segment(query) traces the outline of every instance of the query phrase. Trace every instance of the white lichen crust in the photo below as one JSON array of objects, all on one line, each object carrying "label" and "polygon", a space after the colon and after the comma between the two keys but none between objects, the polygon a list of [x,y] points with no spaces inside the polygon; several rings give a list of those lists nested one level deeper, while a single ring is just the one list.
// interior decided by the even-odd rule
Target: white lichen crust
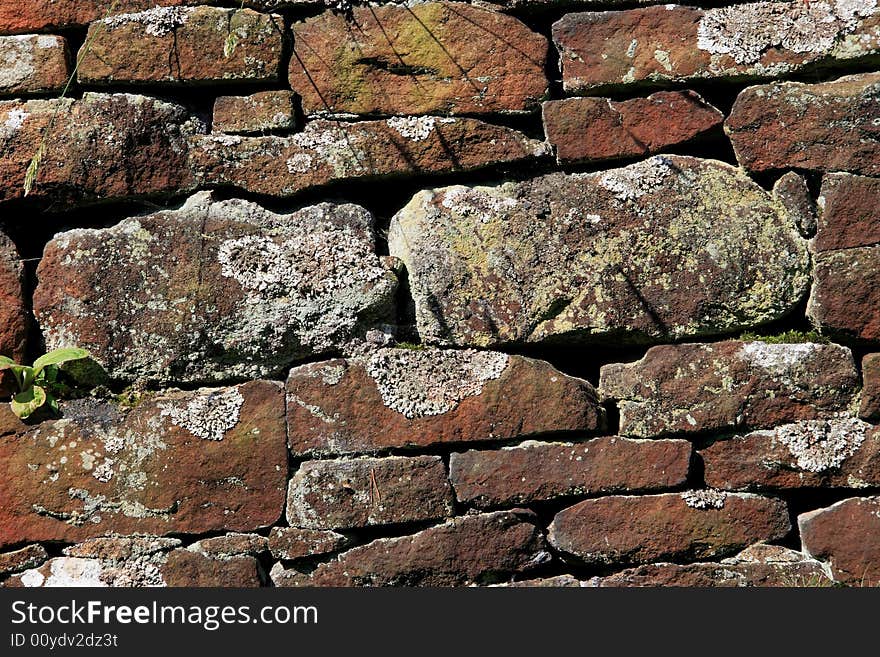
[{"label": "white lichen crust", "polygon": [[802,421],[781,426],[770,432],[780,442],[787,447],[795,461],[798,468],[809,472],[818,473],[840,467],[844,461],[858,451],[872,425],[853,417]]},{"label": "white lichen crust", "polygon": [[716,55],[729,55],[739,64],[753,64],[759,61],[764,52],[772,48],[779,48],[795,53],[825,54],[835,46],[840,39],[857,28],[862,19],[873,15],[876,10],[876,0],[823,0],[807,2],[797,0],[790,2],[758,2],[706,10],[698,26],[698,48]]},{"label": "white lichen crust", "polygon": [[159,404],[161,416],[170,418],[171,422],[198,437],[208,440],[221,441],[227,432],[237,425],[244,399],[237,387],[226,389],[207,389],[198,391],[194,396],[182,402],[164,402]]},{"label": "white lichen crust", "polygon": [[195,8],[189,7],[157,7],[142,12],[117,14],[106,18],[101,21],[105,29],[113,30],[121,26],[132,24],[138,24],[144,27],[144,31],[150,36],[161,37],[168,35],[186,23]]},{"label": "white lichen crust", "polygon": [[509,363],[509,356],[502,353],[471,350],[436,350],[378,349],[367,357],[364,364],[367,374],[374,380],[386,406],[410,418],[439,415],[452,411],[464,399],[481,393],[485,384],[500,377]]},{"label": "white lichen crust", "polygon": [[727,495],[725,492],[713,489],[695,489],[681,493],[681,497],[687,506],[696,509],[704,510],[709,509],[720,509],[724,507]]}]

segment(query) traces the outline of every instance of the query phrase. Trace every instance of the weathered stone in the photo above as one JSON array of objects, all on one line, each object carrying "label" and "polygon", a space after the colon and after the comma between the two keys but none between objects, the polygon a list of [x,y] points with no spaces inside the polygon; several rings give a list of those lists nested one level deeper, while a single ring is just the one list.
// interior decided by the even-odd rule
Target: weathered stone
[{"label": "weathered stone", "polygon": [[603,587],[832,587],[834,583],[825,571],[821,563],[801,553],[777,546],[757,544],[739,554],[716,563],[698,563],[683,565],[668,563],[643,565],[604,577],[597,577],[587,581],[584,585]]},{"label": "weathered stone", "polygon": [[260,587],[259,563],[252,556],[238,556],[225,559],[213,558],[184,549],[175,549],[169,552],[161,549],[128,558],[111,558],[67,556],[51,559],[41,567],[28,570],[10,579],[7,585],[15,587],[234,587]]},{"label": "weathered stone", "polygon": [[236,588],[249,587],[259,587],[261,583],[260,571],[258,561],[251,555],[237,555],[224,558],[219,558],[184,549],[179,549],[171,552],[159,570],[166,586],[173,587],[232,587]]},{"label": "weathered stone", "polygon": [[147,83],[151,84],[273,82],[279,79],[283,36],[283,20],[280,16],[260,14],[252,11],[205,7],[158,7],[139,13],[117,15],[91,23],[87,37],[91,46],[81,57],[77,78],[81,84]]},{"label": "weathered stone", "polygon": [[309,122],[303,131],[288,137],[275,136],[247,137],[220,135],[199,136],[192,140],[191,159],[194,172],[202,184],[231,186],[253,193],[287,197],[303,190],[343,180],[364,180],[467,171],[502,163],[517,162],[543,156],[548,152],[546,145],[509,128],[491,125],[474,119],[423,117],[395,117],[387,120],[350,123],[318,120]]},{"label": "weathered stone", "polygon": [[290,525],[310,529],[341,529],[441,519],[453,515],[453,497],[443,462],[439,456],[399,457],[394,456],[385,458],[366,458],[314,461],[303,462],[290,481],[287,503],[287,518]]},{"label": "weathered stone", "polygon": [[625,364],[611,364],[601,368],[599,394],[605,399],[619,400],[621,434],[640,437],[737,429],[770,427],[784,423],[830,416],[849,407],[858,388],[858,378],[850,350],[844,347],[811,343],[789,344],[728,341],[710,344],[665,345],[651,348],[642,360]]},{"label": "weathered stone", "polygon": [[854,586],[880,586],[880,497],[849,498],[826,508],[806,513],[797,517],[804,551],[815,558],[829,563],[834,579]]},{"label": "weathered stone", "polygon": [[826,252],[816,255],[814,266],[814,283],[807,307],[807,314],[813,323],[826,332],[833,334],[842,340],[861,342],[880,342],[880,244],[868,247],[859,247]]},{"label": "weathered stone", "polygon": [[822,171],[846,171],[868,175],[880,175],[880,101],[880,72],[842,77],[834,81],[815,84],[784,82],[747,88],[739,94],[725,125],[739,163],[748,170],[757,172],[789,168]]},{"label": "weathered stone", "polygon": [[776,181],[773,188],[773,194],[785,207],[795,222],[802,236],[809,238],[816,234],[817,226],[817,208],[804,177],[794,172],[787,172]]},{"label": "weathered stone", "polygon": [[109,4],[104,0],[17,0],[3,2],[0,6],[0,34],[11,34],[53,30],[85,26],[110,14],[138,12],[160,6],[167,7],[189,4],[206,4],[197,0],[118,0]]},{"label": "weathered stone", "polygon": [[567,14],[553,26],[553,39],[560,53],[563,85],[568,93],[590,93],[637,84],[667,84],[714,78],[745,79],[776,77],[821,64],[826,65],[867,58],[880,52],[880,14],[874,0],[833,0],[811,3],[794,0],[790,2],[755,2],[705,10],[693,7],[670,5],[620,11],[591,12]]},{"label": "weathered stone", "polygon": [[815,487],[858,488],[880,486],[880,430],[854,417],[842,417],[822,420],[806,420],[717,442],[700,452],[705,465],[705,480],[707,485],[726,490],[766,490]]},{"label": "weathered stone", "polygon": [[390,222],[389,251],[406,263],[420,337],[428,343],[485,346],[508,343],[553,341],[644,342],[723,333],[778,319],[792,310],[808,289],[808,254],[793,222],[778,202],[737,169],[716,161],[677,156],[657,156],[623,168],[588,174],[555,174],[495,187],[451,187],[420,192]]},{"label": "weathered stone", "polygon": [[[7,356],[19,362],[25,357],[28,322],[23,289],[24,275],[24,268],[14,244],[7,236],[0,231],[0,355]],[[0,426],[4,421],[0,420]]]},{"label": "weathered stone", "polygon": [[604,410],[597,404],[595,391],[588,382],[564,375],[545,362],[493,352],[392,349],[378,349],[365,356],[305,365],[291,370],[287,383],[289,442],[293,455],[373,452],[398,447],[425,447],[442,444],[504,439],[561,431],[598,431],[604,427]]},{"label": "weathered stone", "polygon": [[463,3],[427,2],[405,7],[392,4],[382,6],[353,8],[350,18],[331,10],[293,25],[294,51],[290,66],[290,84],[302,97],[306,114],[334,114],[351,113],[361,115],[517,113],[534,110],[548,91],[544,68],[548,46],[546,39],[512,17]]},{"label": "weathered stone", "polygon": [[34,309],[49,348],[74,344],[87,349],[114,379],[203,382],[279,374],[297,359],[339,349],[393,315],[396,276],[382,266],[375,252],[372,216],[360,206],[323,204],[308,207],[289,215],[276,215],[253,203],[239,200],[217,201],[205,191],[190,198],[181,209],[128,219],[107,230],[74,230],[57,235],[47,246],[38,270],[39,285],[35,293]]},{"label": "weathered stone", "polygon": [[24,197],[25,191],[25,176],[31,162],[43,144],[44,152],[30,197],[63,206],[71,203],[175,193],[192,188],[194,183],[187,161],[187,137],[197,132],[204,132],[205,126],[179,105],[137,95],[87,93],[80,99],[61,99],[0,102],[0,201]]},{"label": "weathered stone", "polygon": [[0,96],[16,96],[60,92],[65,85],[69,74],[67,45],[65,39],[57,36],[42,35],[0,36]]},{"label": "weathered stone", "polygon": [[582,587],[587,585],[570,575],[560,575],[551,577],[525,580],[489,585],[494,588],[549,588],[572,587]]},{"label": "weathered stone", "polygon": [[724,118],[723,114],[692,91],[657,92],[645,98],[639,98],[617,102],[604,98],[576,98],[548,101],[543,104],[543,122],[547,138],[556,150],[557,161],[562,164],[634,157],[655,153],[667,147],[688,142],[720,128]]},{"label": "weathered stone", "polygon": [[682,560],[699,560],[732,553],[754,542],[782,539],[790,530],[787,508],[783,501],[749,494],[703,490],[645,496],[613,496],[587,500],[558,513],[549,527],[548,540],[555,548],[588,564],[636,564],[667,559]]},{"label": "weathered stone", "polygon": [[473,583],[490,583],[508,578],[512,575],[526,572],[550,559],[540,530],[533,524],[536,519],[530,512],[503,511],[495,513],[457,517],[410,536],[379,539],[363,546],[354,548],[319,566],[308,575],[276,566],[271,573],[275,586],[457,586]]},{"label": "weathered stone", "polygon": [[280,385],[258,380],[235,387],[160,394],[146,398],[128,412],[109,403],[73,402],[64,405],[65,419],[41,424],[27,433],[0,438],[0,537],[0,547],[27,541],[77,541],[110,533],[178,534],[217,531],[250,531],[274,524],[282,514],[287,476],[283,391]]},{"label": "weathered stone", "polygon": [[331,553],[341,550],[349,545],[350,541],[346,536],[332,531],[303,529],[292,527],[273,527],[269,537],[269,550],[275,559],[292,560]]},{"label": "weathered stone", "polygon": [[859,417],[866,420],[873,421],[880,419],[880,353],[874,353],[863,356],[862,365],[862,375],[863,385],[859,413]]},{"label": "weathered stone", "polygon": [[180,547],[181,543],[180,539],[154,536],[108,536],[89,539],[75,545],[67,547],[63,551],[66,556],[115,562],[120,562],[131,559],[137,559],[164,552]]},{"label": "weathered stone", "polygon": [[222,96],[217,98],[214,105],[212,127],[214,132],[241,134],[255,134],[275,130],[291,130],[297,127],[297,122],[294,105],[295,95],[289,91],[266,91],[247,96]]},{"label": "weathered stone", "polygon": [[823,180],[819,201],[822,208],[816,236],[811,245],[815,253],[814,283],[807,310],[808,316],[817,326],[842,338],[863,341],[880,341],[880,225],[878,209],[880,202],[880,181],[872,178],[840,173],[826,175]]},{"label": "weathered stone", "polygon": [[11,552],[0,553],[0,579],[12,574],[16,573],[39,566],[49,558],[44,547],[38,544],[32,544]]},{"label": "weathered stone", "polygon": [[691,443],[681,440],[658,440],[644,441],[613,437],[603,437],[576,444],[527,442],[518,446],[499,450],[452,453],[450,461],[450,476],[458,501],[482,508],[531,503],[571,495],[662,489],[684,484],[687,477],[691,453]]},{"label": "weathered stone", "polygon": [[255,534],[230,533],[225,535],[203,539],[188,546],[187,550],[212,558],[227,559],[231,557],[242,555],[258,555],[268,551],[268,538]]}]

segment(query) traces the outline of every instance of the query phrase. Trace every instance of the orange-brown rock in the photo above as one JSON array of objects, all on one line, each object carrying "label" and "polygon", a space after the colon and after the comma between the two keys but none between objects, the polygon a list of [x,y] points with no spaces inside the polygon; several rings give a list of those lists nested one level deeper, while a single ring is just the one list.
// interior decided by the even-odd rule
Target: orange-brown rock
[{"label": "orange-brown rock", "polygon": [[85,85],[215,83],[274,82],[279,78],[283,37],[283,20],[280,16],[261,14],[253,11],[206,7],[156,7],[143,12],[117,15],[91,23],[87,38],[91,45],[81,58],[77,74],[79,82]]},{"label": "orange-brown rock", "polygon": [[655,153],[667,147],[692,141],[720,128],[724,115],[691,90],[670,92],[658,92],[647,97],[620,101],[603,98],[575,98],[547,101],[543,105],[543,121],[547,139],[555,148],[557,161],[562,164],[634,157]]},{"label": "orange-brown rock", "polygon": [[880,174],[880,101],[880,73],[867,73],[843,77],[833,81],[815,84],[785,82],[749,87],[740,93],[726,121],[725,130],[731,139],[738,162],[748,170],[756,172],[793,168],[818,171],[844,171],[872,176]]},{"label": "orange-brown rock", "polygon": [[58,36],[42,35],[0,36],[0,96],[23,96],[47,93],[59,93],[64,87],[69,75],[68,50],[66,40]]},{"label": "orange-brown rock", "polygon": [[598,405],[593,387],[586,381],[564,375],[546,362],[494,352],[391,349],[380,349],[362,358],[335,360],[305,365],[291,370],[287,383],[289,438],[292,454],[343,454],[492,440],[501,440],[533,434],[567,431],[594,432],[604,427],[604,411]]},{"label": "orange-brown rock", "polygon": [[849,498],[826,508],[806,513],[797,517],[804,551],[817,559],[828,562],[835,580],[854,586],[880,586],[880,497]]},{"label": "orange-brown rock", "polygon": [[475,119],[426,117],[395,117],[384,120],[349,123],[318,120],[309,122],[302,132],[289,136],[248,137],[227,135],[198,136],[191,141],[191,160],[194,173],[203,185],[229,186],[252,193],[277,196],[290,196],[307,189],[323,186],[338,181],[377,180],[474,170],[498,164],[530,160],[547,154],[546,145],[510,128],[492,125]]},{"label": "orange-brown rock", "polygon": [[691,443],[681,440],[638,440],[616,437],[603,437],[575,444],[528,442],[515,447],[484,451],[472,450],[462,453],[452,453],[450,460],[450,476],[458,501],[481,508],[527,504],[567,496],[614,492],[655,490],[683,485],[687,478],[691,453]]},{"label": "orange-brown rock", "polygon": [[647,496],[613,496],[587,500],[559,512],[548,529],[548,540],[555,548],[588,564],[602,565],[617,564],[634,564],[665,560],[699,560],[731,553],[755,542],[781,539],[789,532],[790,526],[786,504],[781,500],[740,493],[726,493],[709,489]]},{"label": "orange-brown rock", "polygon": [[858,389],[858,379],[851,351],[845,347],[812,343],[778,344],[755,342],[726,341],[708,344],[665,345],[651,348],[641,360],[632,363],[607,365],[601,368],[599,389],[602,398],[618,400],[621,434],[640,437],[774,426],[790,422],[831,417],[849,407]]},{"label": "orange-brown rock", "polygon": [[835,0],[813,3],[792,0],[788,2],[757,2],[707,9],[675,5],[665,5],[627,10],[567,14],[553,26],[553,39],[560,53],[564,89],[570,93],[595,93],[599,90],[637,85],[679,83],[705,79],[747,79],[776,77],[821,64],[827,65],[867,58],[880,51],[880,14],[873,0]]},{"label": "orange-brown rock", "polygon": [[464,3],[452,2],[427,2],[405,7],[393,4],[373,7],[354,7],[350,17],[329,11],[293,25],[294,51],[290,66],[290,83],[303,100],[303,110],[308,114],[331,114],[352,113],[362,115],[516,113],[535,110],[548,89],[544,70],[548,41],[515,18]]},{"label": "orange-brown rock", "polygon": [[213,110],[212,131],[217,132],[235,134],[256,134],[278,130],[292,130],[298,126],[295,111],[295,95],[289,91],[265,91],[246,96],[221,96],[216,99]]},{"label": "orange-brown rock", "polygon": [[109,533],[182,534],[222,530],[249,531],[274,524],[282,515],[287,474],[283,397],[283,389],[275,383],[256,381],[234,387],[161,394],[145,400],[129,411],[104,402],[71,402],[65,406],[65,419],[44,423],[26,433],[0,438],[0,500],[0,547],[28,541],[78,541]]},{"label": "orange-brown rock", "polygon": [[[23,286],[24,280],[24,268],[14,244],[6,235],[0,232],[0,354],[21,363],[25,355],[26,341],[29,321],[26,312]],[[0,419],[0,427],[4,423]]]}]

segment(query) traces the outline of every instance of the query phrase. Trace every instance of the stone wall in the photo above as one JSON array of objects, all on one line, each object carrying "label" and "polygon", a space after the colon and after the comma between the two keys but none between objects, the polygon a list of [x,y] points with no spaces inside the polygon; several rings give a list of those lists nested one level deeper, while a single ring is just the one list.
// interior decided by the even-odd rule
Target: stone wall
[{"label": "stone wall", "polygon": [[512,0],[359,4],[322,0],[121,0],[24,0],[0,5],[0,352],[23,362],[64,345],[88,348],[92,359],[64,367],[61,409],[23,422],[0,403],[0,584],[144,586],[534,585],[551,586],[859,586],[880,584],[880,428],[880,264],[880,7],[875,0],[804,0],[695,7],[612,0]]}]

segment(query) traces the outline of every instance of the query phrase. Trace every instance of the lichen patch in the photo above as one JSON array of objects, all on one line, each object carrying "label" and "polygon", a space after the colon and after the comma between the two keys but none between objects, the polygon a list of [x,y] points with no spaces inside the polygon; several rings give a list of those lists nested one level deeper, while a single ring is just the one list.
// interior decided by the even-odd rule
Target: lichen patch
[{"label": "lichen patch", "polygon": [[119,14],[105,18],[102,22],[106,28],[112,30],[122,26],[134,23],[142,25],[149,36],[162,37],[171,33],[186,23],[195,8],[185,7],[156,7],[142,12]]},{"label": "lichen patch", "polygon": [[655,156],[645,161],[621,168],[608,171],[599,178],[600,185],[613,193],[615,197],[622,201],[634,201],[662,186],[666,178],[674,171],[668,160],[661,156]]},{"label": "lichen patch", "polygon": [[410,418],[440,415],[455,409],[462,400],[481,393],[485,384],[500,377],[509,363],[509,356],[502,353],[471,350],[434,350],[378,349],[366,358],[365,366],[367,374],[374,380],[386,406]]},{"label": "lichen patch", "polygon": [[857,451],[864,441],[868,432],[872,426],[856,418],[843,418],[803,421],[779,427],[774,430],[775,438],[788,448],[798,467],[809,472],[818,473],[839,467],[843,462]]},{"label": "lichen patch", "polygon": [[237,387],[223,390],[203,390],[184,403],[174,402],[164,402],[159,404],[161,416],[170,418],[172,423],[188,431],[195,436],[208,440],[221,441],[227,432],[237,425],[241,408],[245,400]]},{"label": "lichen patch", "polygon": [[723,508],[726,500],[727,494],[723,491],[712,489],[688,490],[681,493],[681,497],[687,506],[696,509],[704,510],[709,509],[719,509]]},{"label": "lichen patch", "polygon": [[876,0],[834,0],[807,2],[797,0],[793,2],[760,2],[706,10],[698,26],[698,48],[716,55],[729,55],[739,64],[752,64],[758,62],[765,51],[772,48],[782,48],[791,52],[822,54],[831,50],[840,39],[857,28],[863,18],[873,15],[876,9]]}]

